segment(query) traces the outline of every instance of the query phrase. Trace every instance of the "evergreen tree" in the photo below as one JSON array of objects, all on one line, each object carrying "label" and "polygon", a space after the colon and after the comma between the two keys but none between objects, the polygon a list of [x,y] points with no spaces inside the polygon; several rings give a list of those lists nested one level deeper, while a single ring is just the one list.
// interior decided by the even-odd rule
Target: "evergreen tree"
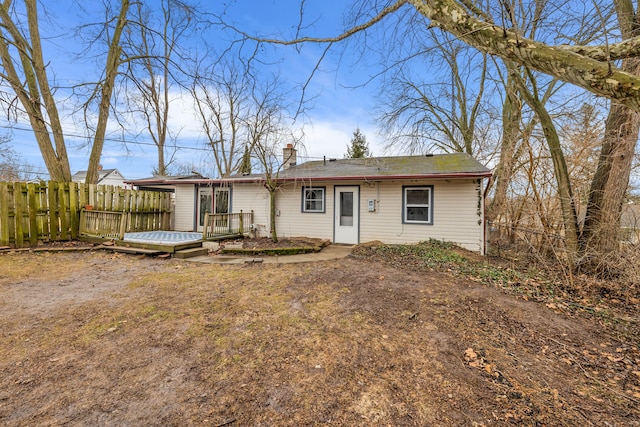
[{"label": "evergreen tree", "polygon": [[353,133],[351,141],[350,146],[347,147],[347,152],[344,158],[363,158],[372,156],[366,138],[366,136],[362,134],[358,127]]},{"label": "evergreen tree", "polygon": [[248,145],[245,145],[245,148],[241,163],[239,168],[239,172],[242,176],[243,175],[247,174],[248,175],[252,173],[252,167],[251,162],[250,151]]}]

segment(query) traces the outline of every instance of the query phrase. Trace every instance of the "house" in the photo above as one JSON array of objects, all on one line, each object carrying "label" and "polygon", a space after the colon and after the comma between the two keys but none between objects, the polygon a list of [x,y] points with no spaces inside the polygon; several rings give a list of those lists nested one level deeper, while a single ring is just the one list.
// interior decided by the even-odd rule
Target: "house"
[{"label": "house", "polygon": [[[99,176],[97,184],[106,185],[118,186],[122,187],[126,187],[125,179],[120,172],[116,169],[103,169],[100,167],[99,171]],[[85,183],[87,171],[77,171],[72,177],[72,182]]]},{"label": "house", "polygon": [[[407,156],[352,159],[328,159],[297,164],[288,146],[284,152],[285,166],[277,175],[279,186],[276,196],[276,226],[279,237],[301,236],[328,239],[335,243],[354,244],[377,240],[387,243],[415,243],[433,238],[453,242],[465,248],[483,254],[485,250],[484,194],[486,188],[485,181],[492,173],[472,157],[464,153],[418,156]],[[205,212],[232,213],[253,211],[254,232],[259,236],[270,235],[269,194],[264,186],[265,177],[262,173],[218,179],[210,179],[198,176],[170,177],[156,177],[128,182],[142,189],[163,189],[175,192],[175,231],[202,231]]]}]

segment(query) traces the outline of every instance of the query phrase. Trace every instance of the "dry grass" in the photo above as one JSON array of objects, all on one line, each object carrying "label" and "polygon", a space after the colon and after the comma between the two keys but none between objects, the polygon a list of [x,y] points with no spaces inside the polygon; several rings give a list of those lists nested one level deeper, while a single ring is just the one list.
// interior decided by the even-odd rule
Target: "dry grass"
[{"label": "dry grass", "polygon": [[[39,311],[11,308],[0,316],[0,421],[4,425],[114,424],[129,425],[381,425],[602,425],[605,421],[614,424],[639,425],[640,378],[634,378],[640,359],[637,346],[612,339],[606,327],[587,319],[575,319],[471,281],[445,274],[391,267],[379,262],[352,259],[318,264],[217,266],[93,254],[51,255],[49,266],[58,266],[56,281],[80,281],[88,288],[105,287],[88,301],[61,300],[55,307],[45,306]],[[50,295],[70,290],[42,279],[33,265],[41,260],[28,255],[0,258],[0,269],[21,266],[20,284],[32,280]],[[6,279],[0,287],[0,298],[6,302],[18,297],[20,285]]]}]

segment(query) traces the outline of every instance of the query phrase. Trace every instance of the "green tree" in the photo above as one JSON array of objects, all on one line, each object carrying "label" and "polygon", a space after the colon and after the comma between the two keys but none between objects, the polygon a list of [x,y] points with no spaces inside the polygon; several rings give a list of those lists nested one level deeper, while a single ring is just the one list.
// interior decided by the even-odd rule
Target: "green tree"
[{"label": "green tree", "polygon": [[350,144],[347,148],[347,152],[344,158],[362,158],[371,157],[371,153],[365,135],[361,133],[360,129],[356,127],[356,129],[353,133]]},{"label": "green tree", "polygon": [[245,145],[245,148],[241,163],[239,169],[239,173],[244,175],[245,174],[251,174],[252,172],[251,157],[251,153],[248,145]]}]

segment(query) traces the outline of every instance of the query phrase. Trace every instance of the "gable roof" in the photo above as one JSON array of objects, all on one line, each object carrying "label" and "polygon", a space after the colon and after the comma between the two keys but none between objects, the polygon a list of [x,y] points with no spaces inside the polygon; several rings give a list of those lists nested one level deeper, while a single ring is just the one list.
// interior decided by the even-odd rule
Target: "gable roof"
[{"label": "gable roof", "polygon": [[[98,183],[115,173],[123,178],[121,173],[116,169],[103,169],[98,171],[99,176],[98,179]],[[79,171],[75,173],[72,177],[72,182],[85,182],[87,173],[86,169],[85,171]]]},{"label": "gable roof", "polygon": [[[471,156],[465,153],[456,153],[422,156],[406,156],[347,159],[330,159],[308,162],[280,171],[278,175],[278,181],[310,180],[373,180],[443,178],[478,178],[491,176],[491,171]],[[253,181],[264,178],[263,173],[245,176],[233,176],[228,180],[237,181]]]},{"label": "gable roof", "polygon": [[157,175],[150,177],[133,180],[128,180],[125,182],[137,185],[166,184],[187,183],[195,183],[204,181],[209,182],[213,180],[205,177],[198,173],[188,175]]},{"label": "gable roof", "polygon": [[[446,154],[419,156],[406,156],[347,159],[330,159],[308,162],[279,171],[277,180],[281,182],[293,181],[362,180],[434,179],[459,178],[482,178],[491,176],[491,171],[471,156],[465,153]],[[186,184],[237,183],[246,183],[261,182],[265,180],[265,174],[252,174],[248,175],[237,175],[226,178],[210,179],[199,176],[157,177],[126,181],[136,186],[154,184]]]}]

